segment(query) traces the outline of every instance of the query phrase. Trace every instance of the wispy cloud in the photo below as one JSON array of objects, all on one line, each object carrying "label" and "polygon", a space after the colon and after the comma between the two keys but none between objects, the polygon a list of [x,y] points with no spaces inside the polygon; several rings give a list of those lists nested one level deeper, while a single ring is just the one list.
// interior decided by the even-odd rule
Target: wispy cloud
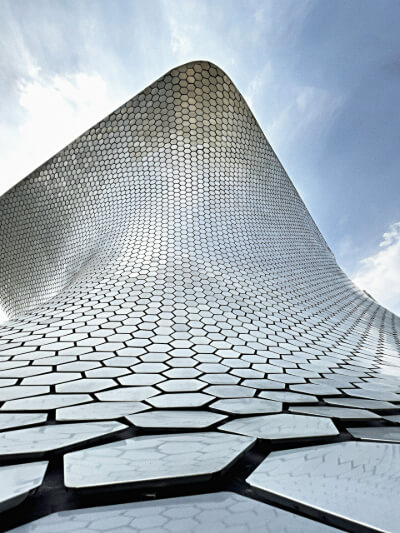
[{"label": "wispy cloud", "polygon": [[244,93],[244,96],[249,106],[253,109],[254,107],[255,100],[261,96],[266,90],[267,85],[271,84],[271,80],[273,73],[272,65],[268,61],[261,70],[257,72],[255,76],[251,79]]},{"label": "wispy cloud", "polygon": [[253,12],[253,24],[250,38],[255,42],[261,42],[266,43],[271,46],[279,45],[284,41],[285,45],[291,44],[295,41],[304,21],[313,5],[313,0],[292,1],[284,0],[277,2],[274,0],[263,0],[263,3],[255,3],[255,8]]},{"label": "wispy cloud", "polygon": [[11,135],[6,123],[0,126],[0,158],[2,162],[2,179],[0,185],[0,194],[4,192],[13,184],[67,144],[117,106],[121,102],[117,94],[110,92],[106,83],[98,73],[75,72],[64,76],[56,75],[50,77],[42,75],[40,69],[32,66],[29,79],[20,79],[17,85],[18,102],[22,117],[18,125],[14,127]]},{"label": "wispy cloud", "polygon": [[292,89],[292,94],[288,101],[287,105],[282,107],[279,112],[266,126],[268,136],[272,144],[278,149],[283,145],[287,148],[301,135],[310,133],[310,128],[314,128],[321,133],[329,127],[334,116],[344,102],[343,97],[318,87],[312,86],[297,86]]},{"label": "wispy cloud", "polygon": [[388,231],[384,233],[378,249],[375,254],[369,256],[360,261],[359,269],[353,277],[353,281],[362,289],[367,290],[380,303],[386,306],[393,311],[400,315],[400,274],[399,270],[400,260],[400,222],[396,222],[389,227]]},{"label": "wispy cloud", "polygon": [[188,0],[184,2],[173,0],[162,0],[163,10],[169,31],[169,46],[172,56],[180,63],[197,59],[208,59],[217,63],[221,61],[226,65],[232,55],[229,43],[228,27],[224,28],[225,32],[216,31],[215,21],[221,16],[221,11],[206,0],[199,2],[195,0]]},{"label": "wispy cloud", "polygon": [[181,24],[177,17],[170,15],[168,19],[171,34],[170,35],[170,44],[172,52],[174,55],[180,58],[186,58],[193,52],[193,48],[191,35],[193,31],[193,29],[190,24]]}]

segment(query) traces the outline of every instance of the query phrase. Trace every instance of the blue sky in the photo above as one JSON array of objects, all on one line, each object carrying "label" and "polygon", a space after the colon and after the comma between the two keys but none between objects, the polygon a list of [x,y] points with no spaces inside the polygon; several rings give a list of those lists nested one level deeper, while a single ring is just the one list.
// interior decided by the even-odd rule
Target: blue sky
[{"label": "blue sky", "polygon": [[90,126],[174,66],[195,59],[207,59],[219,65],[232,79],[246,99],[341,265],[356,282],[393,311],[400,313],[400,104],[400,3],[396,0],[139,0],[0,0],[0,171],[0,194]]}]

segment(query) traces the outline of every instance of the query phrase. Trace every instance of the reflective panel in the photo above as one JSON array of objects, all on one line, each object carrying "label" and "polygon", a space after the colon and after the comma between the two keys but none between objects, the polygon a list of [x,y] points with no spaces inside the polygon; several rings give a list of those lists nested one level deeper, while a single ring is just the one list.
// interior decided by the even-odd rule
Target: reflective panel
[{"label": "reflective panel", "polygon": [[290,385],[290,390],[297,392],[302,393],[320,396],[326,395],[327,396],[331,395],[333,396],[342,394],[337,388],[332,385],[326,384],[322,384],[304,383],[306,384],[294,385]]},{"label": "reflective panel", "polygon": [[277,374],[269,374],[270,379],[247,379],[243,380],[242,385],[244,386],[262,390],[267,389],[269,390],[284,389],[284,384],[276,381],[272,378]]},{"label": "reflective panel", "polygon": [[313,437],[332,436],[339,433],[333,423],[328,419],[320,417],[285,414],[259,416],[240,418],[219,426],[219,430],[246,435],[262,439],[274,440]]},{"label": "reflective panel", "polygon": [[399,532],[400,511],[398,504],[398,490],[400,479],[400,446],[393,444],[345,442],[304,448],[297,450],[288,450],[271,453],[247,479],[248,483],[259,490],[278,495],[284,498],[292,505],[302,504],[335,516],[382,531]]},{"label": "reflective panel", "polygon": [[398,415],[393,415],[383,416],[383,418],[389,421],[396,423],[400,423],[400,414],[396,414]]},{"label": "reflective panel", "polygon": [[349,433],[355,438],[363,440],[379,441],[384,442],[394,442],[400,443],[400,427],[387,426],[385,427],[350,427],[346,428]]},{"label": "reflective panel", "polygon": [[26,414],[22,413],[0,413],[0,430],[8,429],[25,426],[39,424],[45,422],[47,419],[47,414],[33,413]]},{"label": "reflective panel", "polygon": [[234,398],[251,397],[255,395],[255,390],[251,388],[245,387],[238,385],[213,385],[206,388],[204,392],[218,398]]},{"label": "reflective panel", "polygon": [[188,411],[180,410],[172,411],[165,410],[161,411],[155,411],[128,416],[125,416],[127,420],[137,427],[150,428],[206,428],[226,418],[226,416],[205,411]]},{"label": "reflective panel", "polygon": [[353,420],[364,419],[378,419],[381,417],[379,415],[363,409],[356,409],[340,407],[320,406],[295,406],[297,407],[292,407],[288,410],[294,413],[298,413],[336,418],[343,419],[349,419]]},{"label": "reflective panel", "polygon": [[138,386],[136,387],[123,387],[103,392],[97,393],[96,395],[99,400],[104,401],[140,401],[145,400],[160,393],[158,390],[152,387],[142,387]]},{"label": "reflective panel", "polygon": [[214,432],[188,433],[166,435],[137,437],[66,454],[64,458],[64,478],[66,486],[76,488],[160,480],[194,476],[206,476],[222,470],[236,459],[254,443],[254,439],[235,435],[230,435]]},{"label": "reflective panel", "polygon": [[46,386],[31,386],[17,385],[15,386],[4,387],[0,388],[0,402],[22,398],[35,396],[44,394],[50,392],[50,387]]},{"label": "reflective panel", "polygon": [[219,400],[211,404],[211,407],[219,411],[235,414],[245,414],[268,413],[276,413],[282,411],[282,404],[278,402],[265,400],[257,398],[242,398],[240,399],[231,399]]},{"label": "reflective panel", "polygon": [[119,418],[129,414],[138,413],[150,409],[150,407],[141,402],[119,402],[106,402],[87,404],[61,408],[56,410],[56,417],[57,421],[92,420],[110,420]]},{"label": "reflective panel", "polygon": [[200,407],[209,403],[212,399],[212,397],[205,394],[199,393],[171,393],[157,396],[153,398],[149,398],[146,402],[155,407],[168,409],[169,408],[177,408]]},{"label": "reflective panel", "polygon": [[333,533],[339,530],[278,508],[228,492],[222,492],[151,501],[59,512],[12,530],[10,533],[45,533],[66,531],[77,533],[86,532],[101,533],[105,531],[125,533],[141,533],[145,531],[161,533],[179,532],[186,533],[225,533],[229,531],[244,533]]},{"label": "reflective panel", "polygon": [[82,378],[80,379],[61,384],[56,386],[56,392],[88,393],[96,392],[111,388],[116,386],[117,384],[114,380],[110,379],[84,379]]},{"label": "reflective panel", "polygon": [[24,410],[28,411],[35,410],[45,410],[45,411],[58,408],[63,406],[67,406],[85,403],[93,401],[89,395],[85,394],[47,394],[47,395],[8,401],[5,402],[1,408],[2,410],[11,411],[17,411]]},{"label": "reflective panel", "polygon": [[16,465],[0,467],[0,511],[4,511],[12,507],[17,505],[27,497],[29,493],[41,485],[47,468],[48,462],[45,461]]},{"label": "reflective panel", "polygon": [[[366,416],[365,410],[397,409],[400,398],[398,387],[400,320],[353,284],[341,269],[241,94],[223,71],[207,61],[196,61],[174,68],[80,136],[0,198],[0,307],[9,318],[0,328],[0,414],[26,415],[32,412],[32,425],[41,411],[49,417],[43,432],[54,437],[44,442],[29,428],[22,434],[3,436],[13,425],[0,430],[6,450],[39,450],[88,437],[59,422],[109,420],[149,412],[139,417],[160,425],[158,410],[167,410],[162,422],[173,432],[181,426],[199,428],[201,411],[209,410],[212,421],[225,414],[230,422],[214,434],[214,440],[228,439],[228,457],[238,457],[240,436],[227,433],[236,426],[263,439],[333,436],[338,433],[330,418],[276,413],[297,404],[326,404],[336,409],[318,409],[314,414],[349,415],[345,408],[360,410],[350,416]],[[170,482],[179,459],[155,462]],[[188,442],[182,468],[192,474],[192,458]],[[217,461],[207,454],[208,468],[218,468],[230,458]],[[107,482],[111,466],[103,463],[98,475]],[[241,416],[269,414],[268,424]],[[155,452],[149,443],[149,457],[161,457],[169,445]],[[185,435],[201,447],[202,434]],[[207,441],[209,451],[220,457],[220,448]],[[82,476],[97,476],[94,464],[88,473],[82,465]],[[127,468],[120,476],[130,478],[136,474]],[[130,425],[124,435],[141,433]],[[151,462],[139,453],[142,468]],[[97,446],[81,453],[96,454]]]},{"label": "reflective panel", "polygon": [[125,425],[116,422],[88,423],[65,424],[49,425],[10,431],[0,433],[0,456],[35,453],[41,453],[47,451],[65,447],[118,431],[125,428]]},{"label": "reflective panel", "polygon": [[386,390],[375,390],[367,388],[362,389],[344,389],[343,393],[344,392],[351,396],[375,400],[392,401],[400,401],[400,395]]},{"label": "reflective panel", "polygon": [[398,319],[356,288],[343,273],[240,93],[222,70],[203,60],[175,68],[71,143],[0,199],[0,224],[3,247],[0,253],[0,305],[11,318],[1,329],[0,396],[5,403],[0,409],[9,411],[52,410],[85,403],[140,402],[162,409],[198,408],[219,399],[252,398],[284,402],[313,402],[322,395],[341,397],[356,395],[372,399],[400,399],[393,379],[398,375]]},{"label": "reflective panel", "polygon": [[325,403],[340,406],[353,408],[368,409],[380,410],[389,409],[395,409],[396,405],[388,402],[377,400],[366,399],[350,398],[337,398],[333,399],[325,398]]},{"label": "reflective panel", "polygon": [[285,402],[290,404],[305,403],[317,403],[318,399],[314,396],[310,395],[286,391],[264,391],[259,394],[259,398],[264,398],[281,402]]}]

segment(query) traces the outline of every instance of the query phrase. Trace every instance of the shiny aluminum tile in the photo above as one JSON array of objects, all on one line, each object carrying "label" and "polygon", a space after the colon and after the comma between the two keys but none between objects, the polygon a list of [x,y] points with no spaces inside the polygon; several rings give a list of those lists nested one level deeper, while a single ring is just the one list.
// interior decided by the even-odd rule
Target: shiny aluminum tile
[{"label": "shiny aluminum tile", "polygon": [[276,401],[290,403],[288,404],[307,403],[317,403],[318,399],[314,396],[310,395],[286,391],[264,391],[259,394],[259,398],[263,398]]},{"label": "shiny aluminum tile", "polygon": [[62,448],[93,439],[102,436],[107,435],[126,428],[126,425],[115,422],[91,422],[87,423],[63,424],[41,426],[8,431],[0,433],[0,457],[6,456],[36,453],[41,453]]},{"label": "shiny aluminum tile", "polygon": [[278,495],[295,507],[299,504],[315,509],[329,515],[341,517],[355,524],[360,524],[381,531],[396,533],[400,531],[400,510],[398,504],[398,495],[400,463],[400,446],[393,444],[350,442],[345,442],[298,449],[272,452],[247,479],[248,483],[259,490],[271,494]]},{"label": "shiny aluminum tile", "polygon": [[32,425],[43,423],[47,420],[47,414],[43,413],[0,413],[0,430],[10,429],[15,428]]},{"label": "shiny aluminum tile", "polygon": [[[12,318],[0,327],[0,413],[35,414],[41,411],[59,420],[109,420],[151,409],[216,411],[235,416],[279,412],[284,404],[313,403],[325,397],[328,406],[364,410],[396,409],[398,402],[400,320],[359,290],[343,273],[240,93],[225,73],[208,62],[198,61],[175,68],[86,132],[0,198],[0,306]],[[303,428],[315,424],[309,415]]]},{"label": "shiny aluminum tile", "polygon": [[352,408],[380,410],[391,409],[396,409],[396,405],[389,402],[379,400],[352,398],[324,398],[325,403],[337,406],[347,407]]},{"label": "shiny aluminum tile", "polygon": [[272,413],[277,413],[282,411],[282,403],[275,401],[271,401],[258,398],[241,398],[239,399],[226,399],[218,400],[211,404],[210,407],[218,411],[234,414],[249,414]]},{"label": "shiny aluminum tile", "polygon": [[28,495],[31,492],[41,485],[48,465],[46,460],[41,462],[35,462],[24,464],[20,464],[0,467],[0,511],[2,512],[21,503]]},{"label": "shiny aluminum tile", "polygon": [[66,421],[85,420],[89,421],[100,420],[112,420],[131,414],[142,412],[150,409],[150,407],[141,402],[122,402],[115,401],[111,402],[103,402],[72,406],[68,407],[60,408],[56,410],[56,421]]},{"label": "shiny aluminum tile", "polygon": [[381,426],[379,427],[346,427],[347,430],[355,439],[366,440],[393,443],[400,443],[400,427],[390,426]]},{"label": "shiny aluminum tile", "polygon": [[178,410],[164,410],[160,411],[155,411],[136,414],[125,417],[129,422],[138,427],[145,428],[168,428],[175,429],[190,428],[195,429],[206,428],[225,419],[225,415],[204,411],[196,410],[192,411]]},{"label": "shiny aluminum tile", "polygon": [[288,408],[291,413],[297,413],[309,415],[321,416],[335,418],[346,420],[379,419],[380,416],[367,410],[361,409],[330,406],[297,406]]},{"label": "shiny aluminum tile", "polygon": [[400,414],[395,414],[397,415],[393,415],[383,416],[384,419],[389,421],[392,422],[396,423],[400,423]]},{"label": "shiny aluminum tile", "polygon": [[219,430],[246,435],[260,439],[275,440],[291,439],[313,437],[318,437],[333,436],[339,433],[331,420],[322,417],[308,416],[289,414],[278,414],[274,415],[258,416],[240,418],[224,424],[219,427]]},{"label": "shiny aluminum tile", "polygon": [[159,500],[74,510],[55,513],[14,529],[8,533],[45,533],[66,531],[77,533],[102,533],[106,531],[125,533],[142,533],[146,531],[157,533],[181,532],[186,533],[225,533],[229,531],[244,533],[335,533],[337,529],[272,506],[229,492],[215,493],[181,497]]},{"label": "shiny aluminum tile", "polygon": [[80,451],[64,454],[64,478],[66,487],[77,488],[102,486],[131,483],[154,482],[161,480],[172,480],[176,478],[199,476],[208,476],[222,470],[234,461],[254,443],[253,438],[215,432],[204,432],[200,433],[185,433],[165,435],[136,437]]}]

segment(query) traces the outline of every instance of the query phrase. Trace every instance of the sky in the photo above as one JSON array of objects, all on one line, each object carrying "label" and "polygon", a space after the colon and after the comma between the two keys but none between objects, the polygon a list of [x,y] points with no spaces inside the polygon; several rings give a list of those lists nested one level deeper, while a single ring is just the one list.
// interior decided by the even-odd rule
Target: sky
[{"label": "sky", "polygon": [[341,266],[360,288],[366,290],[380,303],[400,315],[400,30],[400,2],[395,0],[13,0],[0,0],[0,195],[80,134],[173,67],[197,59],[210,60],[226,72],[246,99],[265,134],[298,190]]}]

